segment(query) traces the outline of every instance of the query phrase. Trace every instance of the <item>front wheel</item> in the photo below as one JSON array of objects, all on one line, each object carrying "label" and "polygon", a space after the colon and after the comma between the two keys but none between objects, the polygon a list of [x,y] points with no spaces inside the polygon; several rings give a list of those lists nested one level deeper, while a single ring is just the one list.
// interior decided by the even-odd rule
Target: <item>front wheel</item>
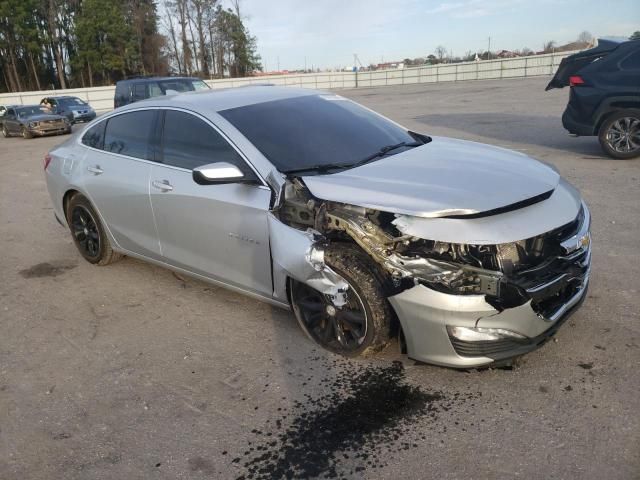
[{"label": "front wheel", "polygon": [[5,125],[3,125],[2,129],[2,133],[5,138],[8,138],[10,135]]},{"label": "front wheel", "polygon": [[613,114],[603,122],[600,128],[598,137],[602,148],[609,156],[619,159],[629,159],[640,155],[640,110],[636,109],[624,109]]},{"label": "front wheel", "polygon": [[68,224],[70,228],[73,240],[80,253],[88,262],[102,266],[110,264],[119,259],[121,255],[113,250],[110,244],[104,228],[101,224],[98,216],[88,199],[80,194],[76,194],[69,200],[66,213]]},{"label": "front wheel", "polygon": [[26,127],[23,127],[22,130],[22,134],[23,138],[28,139],[34,138],[33,137],[33,135],[28,130]]},{"label": "front wheel", "polygon": [[340,308],[335,307],[328,296],[301,282],[291,279],[289,284],[293,311],[303,331],[315,342],[327,350],[350,357],[369,354],[381,350],[388,344],[391,332],[392,311],[384,293],[382,284],[375,272],[366,254],[353,245],[345,244],[329,245],[325,253],[325,261],[335,272],[342,276],[349,285],[346,304]]}]

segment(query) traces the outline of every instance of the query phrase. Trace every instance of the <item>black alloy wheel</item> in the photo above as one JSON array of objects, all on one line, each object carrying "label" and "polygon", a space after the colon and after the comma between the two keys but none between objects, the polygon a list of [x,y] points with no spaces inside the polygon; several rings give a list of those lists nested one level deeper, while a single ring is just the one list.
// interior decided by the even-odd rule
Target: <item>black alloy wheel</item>
[{"label": "black alloy wheel", "polygon": [[302,321],[306,330],[313,340],[325,348],[343,354],[355,353],[362,345],[367,335],[367,314],[362,301],[356,291],[351,286],[347,292],[347,303],[339,308],[334,305],[329,296],[322,293],[303,283],[293,280],[291,287],[292,303],[294,308]]},{"label": "black alloy wheel", "polygon": [[71,231],[75,238],[77,246],[85,258],[92,259],[99,258],[101,244],[100,235],[96,221],[90,211],[84,205],[76,205],[71,212]]},{"label": "black alloy wheel", "polygon": [[614,158],[623,159],[628,159],[640,155],[640,110],[633,109],[619,111],[607,118],[600,128],[599,137],[600,144],[605,152]]},{"label": "black alloy wheel", "polygon": [[346,302],[343,306],[337,308],[330,297],[304,283],[290,278],[289,283],[289,291],[292,308],[302,330],[313,341],[329,351],[349,357],[373,354],[385,348],[390,341],[393,314],[380,278],[370,258],[358,247],[352,244],[338,242],[325,247],[324,257],[326,264],[347,283]]}]

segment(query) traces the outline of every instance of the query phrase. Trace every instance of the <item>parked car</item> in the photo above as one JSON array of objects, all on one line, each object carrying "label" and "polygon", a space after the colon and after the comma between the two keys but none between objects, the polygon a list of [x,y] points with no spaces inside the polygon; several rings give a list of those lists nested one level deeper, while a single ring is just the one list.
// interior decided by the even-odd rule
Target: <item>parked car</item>
[{"label": "parked car", "polygon": [[292,309],[303,331],[322,347],[350,356],[378,351],[399,333],[411,358],[440,365],[466,368],[495,364],[534,349],[549,339],[586,296],[590,269],[590,212],[580,195],[556,170],[523,154],[496,147],[413,132],[343,97],[305,89],[273,87],[251,87],[162,97],[121,108],[92,122],[84,132],[52,150],[45,158],[46,179],[57,219],[68,228],[81,255],[92,264],[106,265],[126,254]]},{"label": "parked car", "polygon": [[139,77],[117,81],[114,100],[114,109],[138,101],[159,96],[166,95],[167,91],[178,92],[176,93],[203,90],[209,90],[210,88],[205,82],[200,79],[191,77]]},{"label": "parked car", "polygon": [[2,125],[3,119],[7,112],[9,108],[11,108],[15,106],[13,105],[0,105],[0,130],[2,129]]},{"label": "parked car", "polygon": [[90,121],[96,118],[96,112],[87,102],[77,97],[69,96],[56,96],[52,97],[46,97],[41,100],[40,105],[47,109],[49,112],[65,116],[71,124]]},{"label": "parked car", "polygon": [[2,129],[3,137],[8,137],[14,135],[21,135],[26,139],[36,136],[41,136],[71,133],[71,125],[65,117],[58,115],[47,113],[40,105],[27,105],[21,106],[8,107],[6,114],[3,116]]},{"label": "parked car", "polygon": [[597,136],[603,150],[613,158],[626,159],[640,156],[640,40],[621,42],[600,39],[596,47],[574,54],[563,59],[555,75],[545,90],[570,86],[569,102],[562,117],[563,126],[572,134],[582,136]]}]

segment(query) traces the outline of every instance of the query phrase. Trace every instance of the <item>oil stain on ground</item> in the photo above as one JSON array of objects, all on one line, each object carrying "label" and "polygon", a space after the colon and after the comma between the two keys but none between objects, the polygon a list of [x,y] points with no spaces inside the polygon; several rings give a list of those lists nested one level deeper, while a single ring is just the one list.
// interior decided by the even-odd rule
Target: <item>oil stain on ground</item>
[{"label": "oil stain on ground", "polygon": [[[341,372],[335,377],[324,381],[326,394],[293,404],[293,420],[287,421],[288,415],[284,415],[265,431],[253,430],[260,440],[240,457],[235,458],[232,462],[241,464],[246,471],[237,480],[255,480],[301,478],[338,478],[361,477],[364,470],[383,467],[393,450],[406,450],[418,446],[408,433],[417,420],[426,418],[432,420],[450,408],[453,402],[441,392],[428,392],[406,382],[404,368],[399,361],[387,366],[368,366]],[[462,395],[456,394],[455,401],[462,400]]]},{"label": "oil stain on ground", "polygon": [[76,264],[57,263],[53,264],[46,262],[35,265],[27,269],[22,270],[18,273],[25,278],[55,277],[62,274],[66,271],[75,268]]}]

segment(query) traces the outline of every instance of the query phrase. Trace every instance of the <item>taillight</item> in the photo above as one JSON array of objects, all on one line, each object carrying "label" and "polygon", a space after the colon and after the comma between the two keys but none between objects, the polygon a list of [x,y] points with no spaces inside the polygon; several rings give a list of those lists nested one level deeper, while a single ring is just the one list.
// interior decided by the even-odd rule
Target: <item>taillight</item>
[{"label": "taillight", "polygon": [[47,169],[52,159],[51,155],[50,154],[46,154],[44,158],[44,170],[48,170]]},{"label": "taillight", "polygon": [[570,86],[577,86],[584,85],[585,83],[584,79],[580,76],[576,75],[574,76],[570,76],[569,78],[569,82]]}]

